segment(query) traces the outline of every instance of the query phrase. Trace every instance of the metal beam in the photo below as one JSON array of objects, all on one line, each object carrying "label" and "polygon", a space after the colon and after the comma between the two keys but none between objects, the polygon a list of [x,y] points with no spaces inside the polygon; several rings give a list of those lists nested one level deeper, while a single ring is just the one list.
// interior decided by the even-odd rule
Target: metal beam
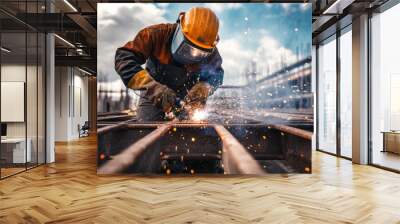
[{"label": "metal beam", "polygon": [[124,120],[132,118],[132,115],[111,115],[109,116],[99,117],[98,116],[97,121],[113,121]]},{"label": "metal beam", "polygon": [[221,125],[214,126],[216,131],[222,140],[223,146],[222,158],[224,167],[224,172],[227,174],[250,174],[261,175],[266,173],[264,171],[259,164],[247,151],[231,133]]},{"label": "metal beam", "polygon": [[339,30],[343,29],[348,26],[351,25],[354,15],[350,14],[343,17],[339,20],[337,19],[331,21],[334,23],[331,23],[330,21],[329,26],[324,26],[323,30],[313,33],[313,44],[315,45],[319,44],[325,40],[326,40],[332,36],[332,35],[336,34],[337,30]]},{"label": "metal beam", "polygon": [[121,153],[116,156],[111,160],[99,168],[98,171],[99,174],[114,174],[119,173],[130,166],[130,165],[134,164],[138,157],[151,145],[157,140],[170,130],[171,126],[170,124],[164,124],[138,141],[133,144],[127,148]]},{"label": "metal beam", "polygon": [[325,14],[342,14],[344,10],[345,9],[355,1],[356,0],[336,0],[322,13]]},{"label": "metal beam", "polygon": [[93,27],[87,20],[87,19],[80,14],[78,13],[70,13],[72,14],[68,14],[67,16],[83,29],[85,32],[90,38],[87,38],[86,41],[91,43],[90,44],[93,46],[95,46],[97,41],[97,33],[96,28]]},{"label": "metal beam", "polygon": [[[278,129],[278,125],[270,125],[263,123],[256,124],[250,123],[230,123],[228,124],[224,124],[223,126],[228,128],[233,127],[242,127],[244,128],[249,127],[253,127],[257,128],[266,127],[273,128],[277,129],[282,131],[285,126],[287,128],[284,130],[294,130],[289,128],[295,128],[293,129],[304,131],[304,130],[297,128],[292,127],[285,125],[280,125]],[[171,123],[172,127],[181,128],[202,128],[213,127],[216,125],[220,125],[216,123],[209,123],[193,122],[189,122],[185,123],[181,122],[179,123]],[[135,123],[133,124],[127,123],[121,127],[129,129],[146,128],[156,128],[164,123],[160,122],[153,122],[151,123]],[[310,136],[307,135],[312,135],[312,133],[307,131],[305,131],[304,135],[306,139]],[[99,129],[99,131],[103,131],[101,130]]]},{"label": "metal beam", "polygon": [[335,17],[336,16],[320,16],[316,21],[312,23],[312,33],[315,33],[320,30],[324,27],[326,27],[326,25],[331,19]]},{"label": "metal beam", "polygon": [[55,62],[56,66],[78,66],[94,68],[94,70],[95,70],[97,62],[96,58],[94,58],[90,56],[55,56]]},{"label": "metal beam", "polygon": [[311,132],[296,128],[284,125],[271,125],[272,128],[276,129],[285,133],[291,134],[304,139],[309,140],[310,140],[311,142],[313,133]]},{"label": "metal beam", "polygon": [[135,121],[137,119],[132,119],[130,120],[129,120],[121,122],[118,123],[110,126],[108,126],[98,129],[97,134],[105,134],[105,133],[113,130],[116,129],[123,127],[129,122],[131,121]]},{"label": "metal beam", "polygon": [[72,20],[67,16],[65,16],[69,14],[53,13],[18,13],[16,16],[17,18],[35,28],[43,32],[54,32],[75,31],[79,31],[83,29],[79,26]]},{"label": "metal beam", "polygon": [[[276,77],[280,75],[288,72],[289,71],[297,68],[304,65],[304,64],[311,63],[311,57],[308,57],[285,67],[265,77],[260,79],[261,80],[257,80],[257,83],[261,83],[265,81]],[[249,85],[246,85],[246,87],[249,87]]]},{"label": "metal beam", "polygon": [[74,13],[71,13],[66,15],[78,25],[92,37],[96,38],[96,28],[95,28],[87,21],[85,17],[78,13],[78,14]]},{"label": "metal beam", "polygon": [[[153,150],[159,150],[160,145],[155,145],[164,142],[179,141],[181,137],[177,139],[173,137],[172,133],[179,131],[186,134],[190,132],[189,136],[194,136],[198,139],[205,137],[198,130],[209,128],[213,128],[217,135],[213,137],[216,143],[208,146],[213,150],[198,151],[194,150],[206,146],[198,145],[190,153],[185,153],[183,158],[191,160],[221,160],[223,169],[226,174],[252,174],[259,175],[267,173],[262,167],[258,160],[285,160],[298,171],[307,173],[311,171],[311,166],[309,163],[309,150],[311,146],[310,140],[312,136],[311,132],[288,126],[282,125],[252,124],[230,124],[225,126],[221,124],[213,124],[197,122],[178,122],[165,123],[161,122],[143,123],[131,123],[131,121],[127,121],[99,128],[98,131],[100,144],[104,153],[99,157],[102,161],[99,170],[99,174],[112,174],[121,172],[125,170],[137,169],[144,173],[143,168],[152,163],[146,162],[150,157],[152,162],[158,161],[157,157],[166,160],[182,159],[182,153],[168,150],[158,152]],[[251,152],[246,149],[250,143],[246,140],[239,137],[234,137],[234,133],[238,130],[237,127],[244,128],[262,128],[262,134],[267,132],[269,137],[275,136],[274,142],[269,142],[265,145],[259,145],[257,149],[257,153]],[[134,143],[122,143],[122,147],[117,146],[120,139],[110,143],[110,138],[115,138],[116,135],[121,136],[121,132],[130,132],[125,138],[133,134]],[[111,148],[117,153],[110,162],[102,159],[105,155],[114,155],[106,150]],[[134,134],[133,129],[140,130],[140,133],[151,133],[146,135],[138,135]],[[216,150],[222,150],[218,153],[214,153]],[[257,137],[250,140],[257,141]],[[162,141],[159,137],[164,136]],[[149,170],[156,172],[153,168]],[[227,131],[232,129],[233,132]],[[188,128],[191,130],[184,130]]]}]

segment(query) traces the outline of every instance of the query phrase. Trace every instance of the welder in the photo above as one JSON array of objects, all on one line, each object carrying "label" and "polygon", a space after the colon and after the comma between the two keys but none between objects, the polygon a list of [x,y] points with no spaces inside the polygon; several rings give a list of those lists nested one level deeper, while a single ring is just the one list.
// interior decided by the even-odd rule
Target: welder
[{"label": "welder", "polygon": [[[117,49],[115,59],[115,69],[128,89],[141,90],[137,114],[138,121],[161,121],[167,119],[166,114],[170,114],[175,111],[185,110],[189,114],[195,110],[203,108],[208,98],[223,82],[224,71],[221,65],[222,59],[216,46],[219,40],[218,32],[219,26],[219,20],[213,11],[207,8],[195,7],[186,12],[180,13],[176,23],[159,24],[146,27],[139,32],[133,40],[128,42],[122,47]],[[145,69],[141,66],[145,64]]]}]

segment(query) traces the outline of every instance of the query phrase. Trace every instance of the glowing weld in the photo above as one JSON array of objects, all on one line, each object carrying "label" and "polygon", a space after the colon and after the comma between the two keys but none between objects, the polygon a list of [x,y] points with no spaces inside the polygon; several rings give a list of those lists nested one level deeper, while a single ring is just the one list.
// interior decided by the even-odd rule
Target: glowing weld
[{"label": "glowing weld", "polygon": [[192,116],[192,120],[195,121],[201,121],[207,119],[208,116],[208,112],[207,112],[203,110],[195,110]]}]

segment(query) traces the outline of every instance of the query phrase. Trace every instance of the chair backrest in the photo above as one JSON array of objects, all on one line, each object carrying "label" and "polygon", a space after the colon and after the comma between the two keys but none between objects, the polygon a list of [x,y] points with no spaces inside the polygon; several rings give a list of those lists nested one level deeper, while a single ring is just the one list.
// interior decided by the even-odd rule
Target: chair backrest
[{"label": "chair backrest", "polygon": [[89,129],[90,125],[89,127],[89,121],[85,121],[84,126],[83,124],[82,129]]}]

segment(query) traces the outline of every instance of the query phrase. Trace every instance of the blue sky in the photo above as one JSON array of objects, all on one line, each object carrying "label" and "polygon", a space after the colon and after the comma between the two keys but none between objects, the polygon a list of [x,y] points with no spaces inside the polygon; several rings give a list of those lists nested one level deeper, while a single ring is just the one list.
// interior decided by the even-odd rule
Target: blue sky
[{"label": "blue sky", "polygon": [[[226,38],[237,38],[241,43],[245,43],[250,49],[256,49],[258,46],[258,41],[265,31],[274,38],[280,40],[282,45],[296,52],[296,47],[301,43],[311,45],[311,4],[285,3],[234,3],[229,9],[229,5],[220,11],[214,10],[223,24],[220,31],[220,35],[221,39]],[[172,22],[176,20],[179,12],[186,11],[195,6],[204,6],[214,8],[212,6],[220,3],[202,4],[195,4],[170,3],[164,8],[169,12],[164,16],[167,20]],[[243,33],[249,29],[247,36]],[[160,3],[159,8],[164,6]]]},{"label": "blue sky", "polygon": [[245,84],[246,80],[244,75],[251,62],[255,62],[257,66],[257,72],[262,76],[281,68],[283,63],[288,64],[294,63],[297,59],[297,53],[301,58],[311,55],[311,4],[295,3],[166,3],[98,3],[98,62],[99,80],[115,80],[121,85],[119,78],[114,69],[114,55],[116,49],[135,37],[138,31],[144,27],[160,23],[174,23],[180,12],[184,12],[195,6],[201,6],[210,8],[216,13],[220,21],[220,41],[217,46],[222,57],[225,74],[224,85],[238,85]]}]

